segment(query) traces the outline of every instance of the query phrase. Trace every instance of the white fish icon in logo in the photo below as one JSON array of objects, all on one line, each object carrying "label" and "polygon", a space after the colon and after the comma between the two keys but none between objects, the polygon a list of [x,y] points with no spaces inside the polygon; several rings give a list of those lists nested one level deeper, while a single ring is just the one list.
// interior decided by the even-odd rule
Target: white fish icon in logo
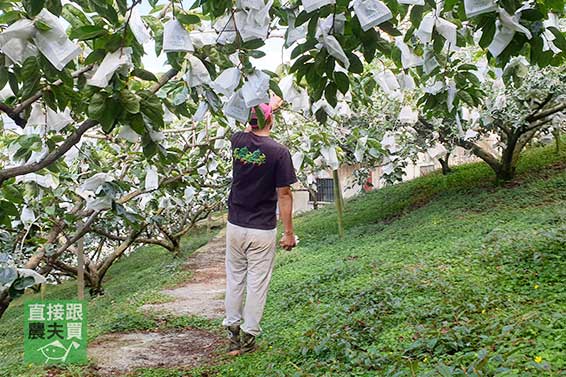
[{"label": "white fish icon in logo", "polygon": [[45,364],[52,360],[53,361],[58,361],[65,362],[72,348],[76,349],[80,347],[80,344],[74,341],[70,343],[68,347],[65,347],[58,339],[52,342],[37,349],[39,351],[46,357]]}]

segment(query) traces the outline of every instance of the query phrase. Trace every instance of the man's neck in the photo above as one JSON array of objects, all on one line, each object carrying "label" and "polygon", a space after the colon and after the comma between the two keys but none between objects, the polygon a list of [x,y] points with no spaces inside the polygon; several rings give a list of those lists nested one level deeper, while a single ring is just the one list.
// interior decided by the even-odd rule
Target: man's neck
[{"label": "man's neck", "polygon": [[254,134],[258,136],[270,136],[270,130],[265,128],[263,129],[256,129],[258,130],[253,129],[250,131]]}]

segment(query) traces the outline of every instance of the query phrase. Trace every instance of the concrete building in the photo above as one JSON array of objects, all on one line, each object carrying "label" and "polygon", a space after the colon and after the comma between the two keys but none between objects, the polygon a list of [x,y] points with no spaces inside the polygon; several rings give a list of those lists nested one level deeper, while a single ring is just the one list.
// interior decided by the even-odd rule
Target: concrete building
[{"label": "concrete building", "polygon": [[[317,176],[317,187],[316,198],[313,192],[310,192],[299,184],[295,187],[294,198],[294,208],[296,214],[314,209],[315,202],[322,205],[334,202],[334,189],[332,171],[320,171]],[[368,180],[371,184],[362,186],[356,183],[353,174],[358,166],[342,165],[339,169],[339,174],[342,191],[345,199],[349,198],[363,191],[368,191],[378,189],[384,186],[385,182],[382,178],[382,171],[381,167],[374,168],[370,173]],[[437,170],[441,169],[440,161],[431,159],[427,153],[421,153],[416,164],[410,161],[405,169],[404,181],[411,180]],[[479,161],[479,159],[468,151],[457,146],[452,152],[450,156],[450,166]],[[497,140],[494,134],[493,136],[482,140],[477,143],[489,149],[495,154],[499,153],[497,152],[496,145]]]}]

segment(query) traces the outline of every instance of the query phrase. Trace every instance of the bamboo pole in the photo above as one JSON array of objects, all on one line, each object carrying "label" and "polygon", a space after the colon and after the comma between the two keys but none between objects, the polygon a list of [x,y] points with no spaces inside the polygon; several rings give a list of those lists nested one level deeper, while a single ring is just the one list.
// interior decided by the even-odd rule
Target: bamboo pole
[{"label": "bamboo pole", "polygon": [[554,135],[554,141],[556,144],[556,153],[559,154],[560,154],[560,150],[562,145],[562,140],[560,140],[560,126],[556,126],[554,129],[554,131],[552,132]]},{"label": "bamboo pole", "polygon": [[343,197],[339,177],[339,173],[337,169],[333,171],[334,195],[335,203],[337,211],[338,234],[340,238],[344,238],[343,210],[344,204]]},{"label": "bamboo pole", "polygon": [[84,300],[84,291],[85,287],[84,278],[84,236],[77,241],[77,296],[80,301]]}]

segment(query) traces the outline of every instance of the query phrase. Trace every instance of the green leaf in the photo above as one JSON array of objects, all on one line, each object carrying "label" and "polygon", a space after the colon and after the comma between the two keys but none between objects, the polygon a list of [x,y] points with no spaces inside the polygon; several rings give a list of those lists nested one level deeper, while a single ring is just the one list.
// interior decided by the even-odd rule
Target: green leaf
[{"label": "green leaf", "polygon": [[40,86],[40,78],[41,76],[37,74],[39,70],[39,65],[36,58],[30,57],[24,61],[22,69],[21,74],[24,80],[22,86],[20,95],[24,98],[28,98],[34,94],[39,90]]},{"label": "green leaf", "polygon": [[335,72],[334,77],[334,79],[338,89],[341,93],[345,94],[348,92],[350,84],[348,76],[345,73],[341,72]]},{"label": "green leaf", "polygon": [[108,134],[114,129],[118,115],[120,114],[122,110],[120,102],[111,98],[107,98],[105,102],[104,112],[100,118],[99,121],[101,125],[104,132]]},{"label": "green leaf", "polygon": [[98,25],[85,25],[75,29],[72,29],[69,35],[69,38],[74,39],[83,40],[87,40],[91,39],[107,34],[107,30]]},{"label": "green leaf", "polygon": [[2,209],[3,213],[9,216],[14,217],[15,217],[19,215],[19,211],[18,210],[13,203],[10,202],[5,200],[0,200],[0,206]]},{"label": "green leaf", "polygon": [[129,117],[129,124],[132,129],[137,133],[140,135],[144,135],[146,130],[145,131],[145,126],[144,122],[143,117],[140,113],[136,114],[133,114],[133,115]]},{"label": "green leaf", "polygon": [[460,70],[477,70],[477,66],[472,64],[462,64],[457,68]]},{"label": "green leaf", "polygon": [[365,59],[367,63],[371,63],[373,60],[376,54],[377,46],[377,40],[373,38],[370,42],[366,42],[364,45],[363,54]]},{"label": "green leaf", "polygon": [[260,50],[250,50],[248,53],[249,56],[253,58],[259,59],[266,56],[266,53]]},{"label": "green leaf", "polygon": [[157,153],[158,147],[156,143],[150,140],[150,141],[143,145],[143,153],[146,158],[146,159],[150,159]]},{"label": "green leaf", "polygon": [[496,29],[495,18],[496,17],[491,17],[493,18],[486,18],[486,21],[482,29],[482,35],[479,41],[479,45],[483,48],[487,48],[492,41],[494,37]]},{"label": "green leaf", "polygon": [[423,18],[424,8],[424,6],[413,6],[410,12],[410,20],[412,24],[413,27],[418,28]]},{"label": "green leaf", "polygon": [[98,49],[93,51],[89,54],[85,60],[84,65],[89,65],[94,63],[101,62],[104,58],[106,54],[106,50],[102,49]]},{"label": "green leaf", "polygon": [[122,34],[118,33],[119,34],[113,34],[108,38],[104,38],[106,39],[106,43],[104,45],[105,49],[111,52],[114,52],[121,48],[123,44],[123,41]]},{"label": "green leaf", "polygon": [[308,21],[314,14],[314,12],[312,13],[307,13],[307,12],[303,10],[297,17],[295,21],[295,27],[298,27],[302,25]]},{"label": "green leaf", "polygon": [[57,17],[61,16],[62,12],[62,5],[60,0],[46,0],[45,7],[52,13]]},{"label": "green leaf", "polygon": [[90,24],[89,20],[83,12],[76,7],[68,3],[63,6],[63,9],[61,14],[64,19],[70,24],[72,28],[78,28],[82,26]]},{"label": "green leaf", "polygon": [[120,23],[116,11],[111,4],[114,2],[109,3],[103,0],[90,0],[90,3],[93,5],[96,12],[116,26]]},{"label": "green leaf", "polygon": [[22,3],[26,12],[27,12],[30,17],[33,17],[37,15],[41,10],[44,6],[44,0],[23,0]]},{"label": "green leaf", "polygon": [[44,31],[52,30],[51,29],[51,27],[47,24],[41,20],[37,20],[34,22],[34,26],[38,29]]},{"label": "green leaf", "polygon": [[327,86],[325,90],[325,97],[327,101],[332,107],[336,107],[337,103],[337,85],[332,82],[327,85]]},{"label": "green leaf", "polygon": [[282,98],[283,98],[283,95],[281,90],[278,84],[275,80],[270,80],[270,89],[278,96]]},{"label": "green leaf", "polygon": [[255,39],[246,42],[242,44],[242,48],[244,49],[248,49],[252,50],[260,48],[264,46],[265,44],[266,43],[262,40],[260,39]]},{"label": "green leaf", "polygon": [[17,277],[17,271],[15,268],[11,267],[0,267],[0,286],[11,284]]},{"label": "green leaf", "polygon": [[7,185],[2,188],[2,191],[4,198],[13,203],[20,204],[22,204],[24,201],[23,195],[22,195],[21,191],[16,188],[12,185]]},{"label": "green leaf", "polygon": [[0,24],[11,24],[16,21],[22,18],[22,16],[21,12],[17,11],[9,11],[2,14],[0,14]]},{"label": "green leaf", "polygon": [[557,47],[566,52],[566,40],[563,33],[561,31],[554,27],[549,27],[547,28],[555,37],[556,38],[552,41],[556,46]]},{"label": "green leaf", "polygon": [[315,39],[311,39],[306,41],[306,42],[295,47],[291,53],[291,59],[294,59],[305,52],[312,49],[319,42]]},{"label": "green leaf", "polygon": [[13,72],[10,72],[8,73],[9,77],[9,85],[12,91],[15,95],[18,95],[19,93],[19,84],[18,80],[16,76]]},{"label": "green leaf", "polygon": [[157,82],[158,80],[156,76],[152,73],[146,70],[140,68],[136,68],[132,71],[132,75],[140,78],[147,81],[152,81]]},{"label": "green leaf", "polygon": [[124,106],[125,110],[130,113],[135,114],[140,112],[140,100],[132,91],[125,89],[124,89],[120,91],[120,98],[121,102]]},{"label": "green leaf", "polygon": [[379,25],[379,28],[384,31],[388,34],[392,36],[401,36],[402,34],[398,29],[394,27],[394,25],[389,21],[387,21]]},{"label": "green leaf", "polygon": [[306,62],[312,59],[312,56],[308,55],[303,55],[305,56],[302,56],[298,59],[295,62],[290,68],[290,71],[291,73],[298,70],[299,68],[303,67]]},{"label": "green leaf", "polygon": [[27,277],[20,277],[15,280],[13,284],[14,288],[18,290],[23,290],[35,284],[35,280],[34,277],[30,276],[25,276]]},{"label": "green leaf", "polygon": [[87,112],[89,117],[93,119],[97,120],[101,119],[103,114],[106,100],[106,96],[100,92],[94,94],[91,98],[89,103]]},{"label": "green leaf", "polygon": [[361,61],[358,57],[358,56],[353,53],[349,52],[345,52],[348,57],[350,63],[349,72],[361,74],[363,71],[363,65]]},{"label": "green leaf", "polygon": [[327,113],[321,107],[315,114],[315,116],[318,122],[322,124],[326,123],[326,121],[328,117]]},{"label": "green leaf", "polygon": [[471,95],[467,92],[463,90],[459,90],[461,91],[458,91],[457,96],[458,97],[468,104],[468,105],[473,107],[474,105],[474,101]]},{"label": "green leaf", "polygon": [[198,15],[193,14],[189,14],[181,13],[181,12],[176,14],[176,17],[179,22],[185,25],[190,25],[197,24],[201,22],[201,20]]},{"label": "green leaf", "polygon": [[263,129],[265,125],[265,117],[263,112],[260,106],[257,106],[253,109],[255,110],[255,114],[258,120],[258,122],[259,128]]},{"label": "green leaf", "polygon": [[0,89],[3,89],[6,85],[8,82],[9,78],[9,74],[8,69],[4,66],[0,66]]},{"label": "green leaf", "polygon": [[141,92],[138,94],[142,97],[141,108],[141,112],[145,115],[152,121],[155,126],[154,128],[159,129],[164,126],[163,115],[163,111],[162,104],[159,98],[153,94],[146,92]]}]

